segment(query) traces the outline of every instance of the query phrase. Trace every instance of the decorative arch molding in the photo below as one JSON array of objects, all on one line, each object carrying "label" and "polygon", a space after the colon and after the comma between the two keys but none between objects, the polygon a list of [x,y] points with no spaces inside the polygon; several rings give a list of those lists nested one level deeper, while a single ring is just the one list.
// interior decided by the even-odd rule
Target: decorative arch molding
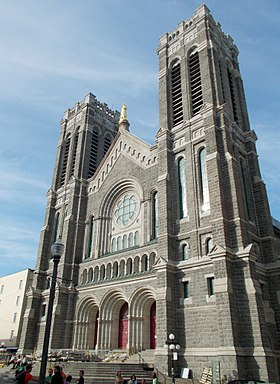
[{"label": "decorative arch molding", "polygon": [[[122,180],[116,183],[108,192],[101,203],[99,214],[100,219],[99,244],[100,244],[99,251],[99,256],[111,252],[112,248],[115,244],[111,244],[112,234],[112,223],[113,209],[118,198],[119,198],[126,193],[132,192],[139,198],[140,210],[139,216],[141,216],[143,211],[141,202],[143,201],[144,197],[143,188],[135,178],[128,179]],[[123,239],[124,232],[116,232],[115,236],[121,235],[119,242],[121,244],[116,243],[117,250],[122,249]],[[140,224],[132,227],[133,231],[132,230],[133,236],[141,226]]]},{"label": "decorative arch molding", "polygon": [[137,191],[139,197],[142,201],[144,196],[142,187],[139,183],[137,179],[133,178],[130,179],[128,179],[122,180],[118,182],[109,190],[104,199],[101,205],[100,212],[100,216],[102,217],[106,217],[109,215],[115,200],[120,196],[127,191]]},{"label": "decorative arch molding", "polygon": [[133,292],[130,298],[130,306],[129,310],[130,318],[130,325],[129,329],[130,341],[130,347],[132,351],[138,351],[144,349],[151,349],[151,339],[156,340],[156,325],[151,329],[151,309],[153,305],[156,305],[156,293],[154,289],[150,287],[141,287]]},{"label": "decorative arch molding", "polygon": [[97,335],[98,329],[99,305],[98,300],[93,296],[87,296],[82,299],[77,305],[76,314],[76,320],[75,324],[73,346],[78,349],[94,349],[96,345],[97,341],[95,336]]}]

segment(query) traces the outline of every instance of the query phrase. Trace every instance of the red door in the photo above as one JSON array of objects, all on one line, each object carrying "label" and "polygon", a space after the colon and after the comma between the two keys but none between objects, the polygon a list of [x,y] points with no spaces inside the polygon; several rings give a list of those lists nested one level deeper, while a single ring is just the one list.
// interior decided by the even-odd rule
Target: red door
[{"label": "red door", "polygon": [[154,302],[151,307],[150,312],[150,348],[152,349],[156,349],[156,302]]},{"label": "red door", "polygon": [[121,307],[120,311],[119,322],[119,333],[118,344],[118,348],[125,349],[126,349],[128,338],[128,304],[126,303]]}]

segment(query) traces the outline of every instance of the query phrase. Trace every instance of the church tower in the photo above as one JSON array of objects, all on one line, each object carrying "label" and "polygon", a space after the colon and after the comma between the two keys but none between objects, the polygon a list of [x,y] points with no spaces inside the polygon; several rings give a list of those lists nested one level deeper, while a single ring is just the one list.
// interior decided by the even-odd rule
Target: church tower
[{"label": "church tower", "polygon": [[86,223],[87,195],[87,186],[118,132],[118,124],[120,113],[109,108],[107,104],[99,102],[94,95],[90,93],[73,108],[66,111],[62,120],[52,184],[47,194],[47,205],[44,225],[41,232],[33,289],[28,294],[28,308],[25,314],[20,347],[26,351],[33,351],[35,345],[38,350],[42,348],[48,301],[52,264],[50,260],[50,247],[58,238],[62,238],[65,248],[59,267],[56,297],[51,335],[50,349],[67,348],[72,348],[73,321],[75,314],[75,305],[76,295],[74,287],[78,284],[79,272],[79,265],[83,259],[84,247],[84,236]]},{"label": "church tower", "polygon": [[157,137],[165,137],[165,151],[159,151],[159,164],[165,163],[169,181],[166,182],[171,221],[167,221],[170,234],[166,247],[175,251],[169,253],[170,262],[175,260],[176,268],[172,270],[174,289],[172,297],[178,297],[173,313],[173,332],[181,336],[180,344],[184,352],[185,366],[197,367],[202,356],[208,355],[208,366],[215,360],[222,362],[229,372],[237,371],[241,377],[269,377],[278,380],[276,355],[279,350],[279,272],[275,275],[279,255],[276,251],[276,245],[266,192],[260,173],[255,142],[257,138],[255,132],[250,129],[243,86],[238,61],[238,50],[230,36],[223,33],[220,24],[215,22],[207,6],[201,5],[191,19],[182,22],[172,31],[161,36],[158,50],[159,64],[159,94],[160,130]]}]

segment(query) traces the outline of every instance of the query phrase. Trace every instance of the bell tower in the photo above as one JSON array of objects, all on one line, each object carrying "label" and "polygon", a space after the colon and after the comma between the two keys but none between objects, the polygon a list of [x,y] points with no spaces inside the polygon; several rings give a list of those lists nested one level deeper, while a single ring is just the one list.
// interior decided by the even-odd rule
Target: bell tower
[{"label": "bell tower", "polygon": [[[260,174],[256,146],[257,135],[250,128],[242,80],[238,60],[238,50],[231,37],[223,32],[219,23],[214,20],[206,5],[201,5],[189,20],[180,22],[174,30],[161,36],[158,50],[159,68],[159,96],[160,136],[168,137],[165,147],[166,151],[160,150],[158,159],[162,167],[164,160],[169,174],[166,178],[169,207],[174,219],[170,228],[173,236],[165,246],[176,251],[169,253],[169,260],[177,261],[177,269],[172,269],[174,291],[173,298],[181,291],[180,297],[171,311],[169,324],[173,324],[173,328],[166,331],[181,336],[179,342],[183,349],[186,366],[197,367],[205,349],[210,347],[217,360],[222,360],[229,371],[237,370],[241,376],[247,374],[258,377],[258,366],[267,366],[262,375],[269,378],[269,372],[277,372],[273,355],[280,344],[275,321],[265,322],[271,312],[279,322],[279,305],[268,283],[268,277],[277,283],[273,276],[269,276],[268,264],[278,261],[274,234],[265,187]],[[208,319],[207,323],[216,324],[211,333],[207,334],[206,323],[197,328],[197,315],[202,311]],[[263,286],[270,298],[268,309],[262,297]],[[278,340],[273,348],[270,335]],[[255,354],[256,349],[264,351],[262,356]],[[207,294],[203,312],[201,306]],[[264,273],[259,275],[260,265]]]},{"label": "bell tower", "polygon": [[49,279],[52,269],[52,264],[50,260],[50,247],[60,237],[65,247],[65,251],[59,264],[55,307],[52,325],[50,348],[58,348],[63,345],[67,348],[72,348],[72,330],[74,313],[75,293],[74,286],[78,284],[79,272],[79,264],[84,258],[84,240],[86,223],[87,195],[88,181],[94,177],[95,172],[118,132],[118,124],[120,113],[109,108],[107,104],[99,102],[91,92],[82,101],[77,103],[73,108],[66,111],[62,120],[54,171],[52,185],[47,194],[47,205],[45,219],[40,238],[33,289],[28,294],[28,304],[24,319],[20,345],[21,349],[28,351],[33,350],[35,344],[39,351],[42,347],[49,293]]}]

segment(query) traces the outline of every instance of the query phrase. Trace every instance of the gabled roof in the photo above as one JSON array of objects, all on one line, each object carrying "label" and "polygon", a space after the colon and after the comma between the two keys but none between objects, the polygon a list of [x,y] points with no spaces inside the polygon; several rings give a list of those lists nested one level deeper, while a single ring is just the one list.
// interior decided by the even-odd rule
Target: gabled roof
[{"label": "gabled roof", "polygon": [[149,168],[157,164],[157,149],[151,146],[142,140],[132,134],[126,130],[120,130],[110,147],[108,151],[102,160],[97,169],[93,177],[89,182],[88,193],[96,192],[107,178],[114,166],[117,161],[121,155],[125,156],[136,163],[143,168]]}]

